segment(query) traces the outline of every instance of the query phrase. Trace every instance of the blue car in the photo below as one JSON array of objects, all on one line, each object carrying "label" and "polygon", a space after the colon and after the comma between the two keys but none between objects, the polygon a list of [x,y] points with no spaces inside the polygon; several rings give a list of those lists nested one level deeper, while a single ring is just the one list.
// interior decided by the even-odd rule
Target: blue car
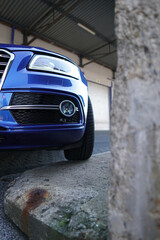
[{"label": "blue car", "polygon": [[69,160],[84,160],[89,158],[92,154],[94,142],[94,123],[92,107],[88,92],[87,82],[82,72],[71,60],[64,56],[44,49],[34,47],[0,44],[0,150],[17,149],[33,149],[37,148],[52,149],[64,149],[65,157]]}]

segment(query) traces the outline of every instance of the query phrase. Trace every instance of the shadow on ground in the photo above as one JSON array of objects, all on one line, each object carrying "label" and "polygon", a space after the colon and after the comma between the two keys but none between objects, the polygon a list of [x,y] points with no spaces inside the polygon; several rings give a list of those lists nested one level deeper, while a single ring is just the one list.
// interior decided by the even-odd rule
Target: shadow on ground
[{"label": "shadow on ground", "polygon": [[[63,161],[65,161],[63,151],[56,151],[40,150],[24,151],[20,150],[22,151],[1,151],[0,154],[0,176],[22,172],[26,170],[56,162]],[[106,152],[110,150],[110,140],[109,131],[96,131],[95,134],[95,141],[93,153],[94,154]]]}]

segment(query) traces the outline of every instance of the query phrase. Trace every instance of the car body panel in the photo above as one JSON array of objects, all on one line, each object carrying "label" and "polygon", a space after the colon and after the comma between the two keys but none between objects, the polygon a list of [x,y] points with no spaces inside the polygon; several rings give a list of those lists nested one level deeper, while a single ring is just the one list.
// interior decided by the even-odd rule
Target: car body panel
[{"label": "car body panel", "polygon": [[[66,148],[69,144],[73,146],[83,138],[86,125],[88,102],[88,92],[87,81],[79,68],[79,80],[66,75],[28,69],[28,65],[34,54],[41,54],[57,56],[58,58],[62,58],[72,62],[71,60],[59,54],[48,51],[43,49],[23,46],[0,44],[0,50],[4,49],[14,54],[14,59],[6,76],[0,92],[0,149],[29,148]],[[62,96],[66,98],[71,98],[77,102],[80,116],[80,121],[76,123],[72,123],[44,124],[32,124],[24,125],[17,122],[12,112],[12,111],[4,109],[5,106],[10,107],[12,96],[17,93],[24,93],[48,95]]]}]

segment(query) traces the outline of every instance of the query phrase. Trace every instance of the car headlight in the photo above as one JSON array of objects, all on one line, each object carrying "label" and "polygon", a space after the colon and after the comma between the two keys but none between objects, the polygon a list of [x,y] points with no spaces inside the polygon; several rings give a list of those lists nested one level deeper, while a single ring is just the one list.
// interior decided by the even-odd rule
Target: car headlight
[{"label": "car headlight", "polygon": [[79,79],[79,71],[77,66],[70,62],[64,59],[63,59],[56,57],[49,56],[43,55],[34,55],[34,56],[31,60],[29,64],[28,68],[32,70],[36,70],[50,72],[61,74],[73,77],[74,78]]}]

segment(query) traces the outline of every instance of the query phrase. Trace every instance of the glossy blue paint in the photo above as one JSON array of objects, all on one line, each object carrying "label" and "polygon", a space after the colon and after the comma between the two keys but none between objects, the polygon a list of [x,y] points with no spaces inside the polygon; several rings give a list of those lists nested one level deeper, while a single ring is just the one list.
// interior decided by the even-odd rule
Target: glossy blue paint
[{"label": "glossy blue paint", "polygon": [[0,94],[0,107],[9,105],[10,100],[12,95],[12,93],[6,93],[1,91]]},{"label": "glossy blue paint", "polygon": [[80,73],[81,78],[78,80],[71,77],[66,76],[58,74],[29,70],[27,68],[28,63],[33,55],[33,53],[32,52],[24,51],[26,52],[21,51],[19,52],[14,52],[15,56],[15,58],[13,62],[9,72],[7,75],[6,80],[3,86],[3,89],[23,89],[27,87],[27,88],[32,89],[48,89],[66,91],[74,93],[83,96],[83,93],[87,93],[88,89],[87,88],[87,82],[81,72]]},{"label": "glossy blue paint", "polygon": [[43,130],[43,128],[39,129],[31,128],[33,129],[15,129],[17,128],[0,131],[0,139],[4,138],[2,139],[0,143],[0,149],[25,149],[30,148],[28,149],[35,148],[56,148],[54,149],[60,148],[62,149],[70,145],[74,145],[77,142],[83,137],[84,131],[84,127],[70,128],[60,128],[62,129],[54,128],[45,128],[45,125]]},{"label": "glossy blue paint", "polygon": [[23,51],[30,51],[34,53],[42,53],[47,55],[51,55],[66,59],[67,60],[73,63],[73,61],[65,56],[54,52],[52,52],[42,48],[29,46],[18,45],[10,44],[0,44],[0,49],[3,49],[11,51],[12,52],[21,51],[25,52]]},{"label": "glossy blue paint", "polygon": [[[71,60],[59,54],[55,53],[39,48],[1,44],[0,45],[0,49],[4,49],[13,53],[15,57],[6,76],[4,83],[0,92],[0,149],[29,148],[64,148],[69,145],[73,146],[76,142],[80,141],[84,133],[86,124],[88,100],[88,92],[87,81],[79,68],[80,77],[78,79],[60,74],[38,71],[29,70],[28,67],[29,62],[35,53],[38,54],[52,55],[72,62]],[[18,92],[28,92],[37,93],[54,94],[52,95],[60,94],[66,97],[72,96],[73,98],[77,99],[79,105],[79,109],[81,109],[80,118],[81,119],[79,123],[58,124],[28,125],[21,125],[16,122],[9,110],[1,110],[2,107],[10,105],[12,94]],[[6,130],[1,129],[1,127],[5,128]]]},{"label": "glossy blue paint", "polygon": [[[10,124],[18,125],[17,124],[16,122],[15,124],[15,121],[12,116],[10,112],[9,111],[5,111],[1,110],[0,113],[0,126],[6,126],[6,127]],[[0,92],[0,108],[4,106],[8,106],[12,95],[12,93],[8,93]]]}]

